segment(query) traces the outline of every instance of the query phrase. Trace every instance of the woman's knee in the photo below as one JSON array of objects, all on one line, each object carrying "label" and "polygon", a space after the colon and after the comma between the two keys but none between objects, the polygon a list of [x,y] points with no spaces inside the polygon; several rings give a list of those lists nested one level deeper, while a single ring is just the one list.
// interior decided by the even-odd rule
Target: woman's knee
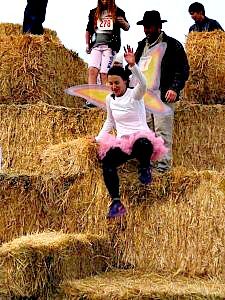
[{"label": "woman's knee", "polygon": [[153,146],[151,142],[151,141],[146,138],[138,138],[140,139],[136,140],[133,146],[133,151],[132,151],[134,155],[141,155],[142,153],[144,154],[151,155],[153,152]]},{"label": "woman's knee", "polygon": [[99,70],[97,68],[93,67],[89,67],[88,74],[90,79],[91,78],[97,78],[97,77]]}]

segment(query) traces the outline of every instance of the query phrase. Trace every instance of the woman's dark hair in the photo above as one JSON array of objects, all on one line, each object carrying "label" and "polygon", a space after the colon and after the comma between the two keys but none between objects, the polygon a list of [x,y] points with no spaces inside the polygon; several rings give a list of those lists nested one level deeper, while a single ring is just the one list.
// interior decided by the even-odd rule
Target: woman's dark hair
[{"label": "woman's dark hair", "polygon": [[132,72],[128,69],[124,69],[123,67],[119,66],[114,66],[110,68],[108,72],[108,75],[114,75],[119,76],[125,81],[127,81],[127,88],[129,85],[129,77],[131,73]]},{"label": "woman's dark hair", "polygon": [[198,2],[196,2],[192,3],[189,7],[189,10],[188,10],[190,14],[196,12],[202,12],[203,15],[205,15],[205,10],[203,4],[202,4]]}]

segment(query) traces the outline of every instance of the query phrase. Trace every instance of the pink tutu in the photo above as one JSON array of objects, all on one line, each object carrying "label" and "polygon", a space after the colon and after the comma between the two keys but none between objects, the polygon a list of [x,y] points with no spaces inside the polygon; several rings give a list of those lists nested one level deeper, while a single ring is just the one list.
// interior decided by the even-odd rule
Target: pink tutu
[{"label": "pink tutu", "polygon": [[103,137],[99,143],[99,148],[98,152],[100,159],[103,159],[110,148],[114,148],[118,147],[124,152],[130,155],[132,151],[133,145],[136,140],[140,138],[146,138],[152,143],[153,147],[153,153],[151,157],[151,161],[158,160],[164,156],[168,151],[164,144],[164,140],[160,137],[156,137],[155,133],[152,131],[139,131],[139,132],[119,138],[107,133],[105,133]]}]

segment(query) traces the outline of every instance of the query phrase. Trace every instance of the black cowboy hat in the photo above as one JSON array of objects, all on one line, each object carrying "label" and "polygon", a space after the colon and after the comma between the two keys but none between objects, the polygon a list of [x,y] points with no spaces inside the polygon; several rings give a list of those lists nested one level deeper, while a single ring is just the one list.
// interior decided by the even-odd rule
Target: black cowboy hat
[{"label": "black cowboy hat", "polygon": [[156,25],[161,24],[165,22],[167,22],[167,20],[161,20],[161,17],[159,12],[155,10],[151,10],[153,11],[147,11],[144,13],[143,20],[138,21],[137,24],[138,25]]}]

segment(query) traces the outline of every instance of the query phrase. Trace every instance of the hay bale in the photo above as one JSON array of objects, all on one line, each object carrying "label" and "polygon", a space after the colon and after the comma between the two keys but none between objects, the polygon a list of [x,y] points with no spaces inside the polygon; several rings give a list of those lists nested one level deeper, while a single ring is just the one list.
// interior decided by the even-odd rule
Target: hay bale
[{"label": "hay bale", "polygon": [[4,279],[3,284],[7,290],[9,295],[20,297],[36,297],[45,295],[47,299],[62,280],[69,280],[77,278],[81,278],[105,271],[110,261],[110,245],[103,237],[92,235],[87,235],[81,234],[75,235],[56,232],[48,232],[24,236],[2,245],[0,248],[0,257],[1,273]]},{"label": "hay bale", "polygon": [[108,197],[102,179],[101,175],[96,176],[96,171],[94,168],[89,170],[96,177],[87,174],[83,174],[65,177],[52,178],[35,175],[0,175],[0,195],[1,199],[0,204],[0,243],[6,242],[25,234],[51,229],[57,231],[62,230],[67,233],[82,232],[92,230],[101,234],[106,233],[106,223],[105,214],[108,201]]},{"label": "hay bale", "polygon": [[[81,106],[84,102],[81,98],[68,96],[64,91],[68,87],[75,85],[86,83],[87,73],[87,67],[84,61],[78,57],[77,53],[70,51],[64,47],[52,31],[46,31],[44,35],[18,34],[0,34],[0,54],[1,58],[0,65],[0,86],[1,102],[6,103],[22,104],[29,103],[36,103],[40,101],[55,105],[60,105],[72,107],[76,107]],[[6,31],[9,26],[10,25],[6,25]]]},{"label": "hay bale", "polygon": [[224,299],[225,295],[225,284],[218,281],[207,279],[193,279],[180,276],[167,276],[163,277],[156,274],[150,274],[149,272],[137,271],[122,271],[116,270],[100,275],[84,279],[65,282],[61,283],[61,293],[56,299],[72,300],[75,299],[105,300],[112,299],[191,299]]},{"label": "hay bale", "polygon": [[[72,141],[66,142],[51,146],[45,150],[43,152],[41,156],[41,172],[51,177],[57,178],[58,177],[65,177],[84,174],[91,174],[94,179],[99,175],[99,162],[97,152],[97,144],[92,142],[86,138],[77,138]],[[96,175],[94,172],[90,172],[90,169],[96,170]]]},{"label": "hay bale", "polygon": [[225,268],[225,233],[224,226],[225,204],[224,173],[220,173],[207,171],[195,172],[177,168],[173,171],[163,176],[155,176],[152,185],[140,188],[130,175],[122,185],[123,189],[124,201],[128,208],[128,215],[126,221],[126,230],[117,234],[115,241],[121,248],[117,255],[122,260],[143,268],[148,268],[149,272],[177,274],[188,274],[188,276],[211,276],[220,279],[224,282]]},{"label": "hay bale", "polygon": [[218,30],[211,32],[191,32],[188,36],[186,42],[186,49],[190,66],[190,75],[184,90],[185,101],[203,104],[225,104],[225,72],[224,68],[225,60],[225,32]]},{"label": "hay bale", "polygon": [[72,109],[56,106],[51,106],[41,102],[36,105],[0,105],[0,144],[3,150],[3,172],[13,172],[17,174],[27,174],[27,172],[36,172],[40,167],[40,156],[45,149],[52,145],[61,143],[73,140],[78,137],[89,135],[96,136],[102,125],[105,117],[105,113],[99,109],[88,110],[78,109]]},{"label": "hay bale", "polygon": [[173,153],[174,157],[174,166],[184,166],[187,168],[201,170],[208,169],[223,170],[225,163],[225,106],[221,105],[211,105],[203,106],[198,104],[192,105],[180,102],[175,113]]}]

